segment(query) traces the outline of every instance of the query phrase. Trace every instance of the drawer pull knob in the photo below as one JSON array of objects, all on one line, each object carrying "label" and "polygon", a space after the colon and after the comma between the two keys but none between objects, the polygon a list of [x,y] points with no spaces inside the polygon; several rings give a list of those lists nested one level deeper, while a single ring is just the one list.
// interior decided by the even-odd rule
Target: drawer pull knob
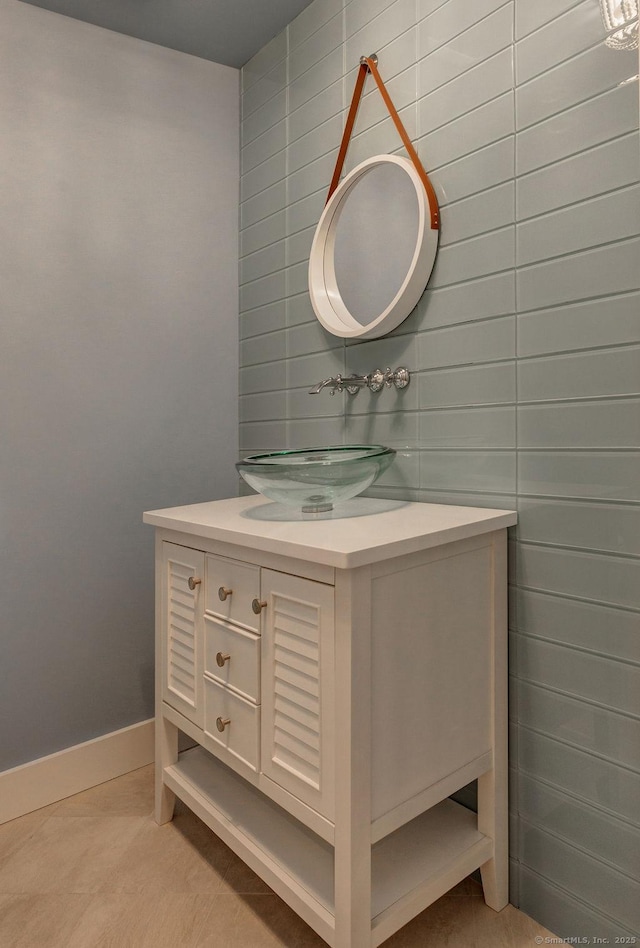
[{"label": "drawer pull knob", "polygon": [[231,656],[228,654],[224,654],[219,651],[216,655],[216,662],[219,667],[223,668],[226,662],[229,661]]},{"label": "drawer pull knob", "polygon": [[218,590],[218,596],[220,600],[224,602],[228,597],[232,595],[232,589],[226,588],[222,585]]},{"label": "drawer pull knob", "polygon": [[197,585],[201,584],[202,580],[194,576],[188,577],[188,586],[190,590],[195,590]]},{"label": "drawer pull knob", "polygon": [[223,732],[227,726],[231,723],[229,718],[223,719],[220,715],[216,720],[216,726],[219,732]]},{"label": "drawer pull knob", "polygon": [[259,600],[258,598],[254,598],[252,602],[252,609],[254,614],[258,615],[262,612],[260,611],[267,606],[267,602]]}]

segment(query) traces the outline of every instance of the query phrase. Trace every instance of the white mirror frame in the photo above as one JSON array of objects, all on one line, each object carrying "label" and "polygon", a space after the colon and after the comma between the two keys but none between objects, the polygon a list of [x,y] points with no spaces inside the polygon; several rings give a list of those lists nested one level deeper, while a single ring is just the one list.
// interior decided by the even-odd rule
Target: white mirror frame
[{"label": "white mirror frame", "polygon": [[[401,156],[381,155],[366,160],[353,169],[340,183],[327,203],[320,218],[311,248],[309,264],[309,290],[313,309],[322,326],[332,334],[345,338],[379,338],[395,328],[411,313],[424,291],[432,271],[437,251],[439,230],[432,227],[429,203],[425,187],[413,163]],[[334,257],[336,231],[342,211],[351,191],[361,178],[375,167],[387,163],[395,164],[406,172],[414,186],[418,210],[418,228],[415,249],[405,279],[391,302],[375,319],[365,325],[357,321],[344,304],[337,284]]]}]

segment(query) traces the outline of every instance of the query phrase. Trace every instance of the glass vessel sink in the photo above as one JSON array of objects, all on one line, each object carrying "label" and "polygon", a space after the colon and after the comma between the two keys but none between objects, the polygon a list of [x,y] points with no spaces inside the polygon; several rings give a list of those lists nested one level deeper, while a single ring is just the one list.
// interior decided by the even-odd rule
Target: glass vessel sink
[{"label": "glass vessel sink", "polygon": [[358,495],[372,484],[391,464],[396,454],[395,450],[379,445],[345,445],[282,451],[251,456],[237,463],[236,467],[246,482],[255,490],[274,501],[301,509],[303,513],[318,513],[332,510],[334,503],[339,503]]}]

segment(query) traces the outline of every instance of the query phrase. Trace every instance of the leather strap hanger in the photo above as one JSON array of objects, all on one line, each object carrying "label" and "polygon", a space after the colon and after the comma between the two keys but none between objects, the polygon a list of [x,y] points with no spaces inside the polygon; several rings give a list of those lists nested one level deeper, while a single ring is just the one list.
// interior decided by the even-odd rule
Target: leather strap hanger
[{"label": "leather strap hanger", "polygon": [[337,188],[343,168],[367,74],[371,72],[385,104],[403,143],[424,185],[427,194],[430,211],[431,229],[439,229],[439,209],[436,195],[429,178],[410,140],[377,69],[377,56],[373,54],[369,57],[362,56],[360,65],[337,159],[327,198],[326,204]]}]

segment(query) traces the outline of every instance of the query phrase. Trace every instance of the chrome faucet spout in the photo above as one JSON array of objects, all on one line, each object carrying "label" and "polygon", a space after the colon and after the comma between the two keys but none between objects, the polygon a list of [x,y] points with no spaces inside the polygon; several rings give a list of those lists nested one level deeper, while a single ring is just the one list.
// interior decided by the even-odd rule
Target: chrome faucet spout
[{"label": "chrome faucet spout", "polygon": [[309,390],[309,394],[317,394],[321,392],[325,387],[332,386],[334,391],[337,384],[337,380],[333,378],[329,378],[319,383],[313,388]]}]

